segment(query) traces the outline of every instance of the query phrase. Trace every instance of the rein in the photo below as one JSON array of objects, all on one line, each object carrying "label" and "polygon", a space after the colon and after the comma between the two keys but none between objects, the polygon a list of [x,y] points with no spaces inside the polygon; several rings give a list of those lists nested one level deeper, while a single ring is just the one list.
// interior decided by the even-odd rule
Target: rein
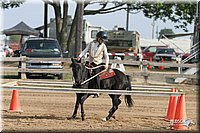
[{"label": "rein", "polygon": [[90,68],[86,66],[84,67],[87,69],[91,70],[96,69],[100,67],[104,66],[106,65],[101,65],[94,67]]}]

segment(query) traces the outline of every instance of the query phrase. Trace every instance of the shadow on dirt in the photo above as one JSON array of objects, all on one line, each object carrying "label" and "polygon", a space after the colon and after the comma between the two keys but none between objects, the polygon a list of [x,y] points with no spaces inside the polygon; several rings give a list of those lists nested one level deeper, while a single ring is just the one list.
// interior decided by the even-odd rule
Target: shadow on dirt
[{"label": "shadow on dirt", "polygon": [[18,115],[20,114],[16,115],[7,115],[6,114],[2,115],[2,118],[5,119],[48,119],[63,120],[67,120],[67,118],[65,117],[58,117],[54,115],[33,115],[35,116],[27,115]]},{"label": "shadow on dirt", "polygon": [[[46,76],[45,76],[32,75],[28,76],[28,79],[55,79],[55,77],[50,75]],[[2,75],[1,78],[4,79],[19,79],[18,75]]]}]

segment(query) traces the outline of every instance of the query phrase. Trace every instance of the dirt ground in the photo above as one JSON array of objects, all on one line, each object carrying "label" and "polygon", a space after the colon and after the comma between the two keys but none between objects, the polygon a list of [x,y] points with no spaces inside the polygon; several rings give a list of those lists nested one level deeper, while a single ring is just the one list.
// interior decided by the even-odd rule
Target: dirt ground
[{"label": "dirt ground", "polygon": [[[68,120],[67,118],[71,116],[74,108],[75,100],[75,94],[71,93],[55,92],[49,92],[31,91],[19,90],[19,96],[21,107],[23,111],[22,113],[13,113],[7,112],[10,106],[11,98],[12,94],[12,90],[5,90],[4,88],[2,100],[3,102],[2,115],[2,119],[3,131],[11,132],[34,131],[40,132],[43,131],[53,132],[60,131],[76,132],[85,131],[89,132],[94,131],[129,131],[133,132],[142,131],[155,131],[159,132],[168,131],[174,131],[170,129],[170,122],[165,121],[164,119],[167,114],[168,104],[170,97],[168,96],[145,96],[131,95],[134,100],[134,107],[130,108],[126,107],[124,100],[124,96],[121,96],[122,103],[119,107],[115,114],[116,119],[113,119],[105,122],[101,119],[107,116],[108,112],[111,107],[111,100],[107,94],[103,94],[98,98],[92,98],[92,96],[87,99],[84,105],[85,112],[86,116],[86,120],[82,122],[80,115],[80,108],[76,120]],[[178,89],[182,89],[186,91],[186,108],[187,118],[190,119],[196,123],[190,130],[195,131],[199,129],[197,125],[199,125],[198,120],[198,92],[197,94],[198,87],[194,85],[177,85],[176,88]]]},{"label": "dirt ground", "polygon": [[[157,132],[172,131],[170,122],[165,121],[164,118],[166,117],[168,108],[168,103],[171,96],[144,96],[132,95],[134,102],[134,106],[131,108],[126,107],[124,100],[124,96],[121,97],[122,102],[115,114],[116,119],[112,119],[106,122],[101,119],[106,117],[111,107],[111,100],[107,94],[103,94],[98,98],[92,98],[92,96],[87,99],[84,105],[85,112],[86,116],[86,120],[82,122],[80,115],[80,108],[76,120],[68,120],[67,118],[71,116],[73,112],[76,96],[74,93],[58,92],[30,91],[32,90],[20,90],[19,93],[20,106],[23,111],[22,113],[14,113],[6,112],[9,110],[12,96],[12,90],[8,90],[4,89],[2,92],[2,125],[3,131],[8,132],[20,132],[24,131],[49,132],[84,132],[117,131],[115,132],[126,131],[134,132],[143,131],[155,131]],[[178,85],[176,84],[166,84],[165,78],[158,75],[149,77],[148,84],[153,84],[158,83],[163,85],[167,85],[174,86],[175,88],[184,90],[186,93],[186,110],[187,118],[195,122],[195,125],[191,127],[191,131],[199,131],[198,114],[199,111],[198,106],[199,105],[198,98],[198,92],[199,88],[197,85],[183,84]],[[140,84],[144,85],[144,80],[142,76],[138,74],[134,74],[132,78],[133,84]],[[5,83],[18,80],[16,74],[15,76],[6,74],[6,75],[1,83]],[[56,81],[50,77],[45,79],[49,82]],[[134,71],[138,71],[138,68],[134,69],[130,68]],[[36,78],[31,80],[37,80]]]}]

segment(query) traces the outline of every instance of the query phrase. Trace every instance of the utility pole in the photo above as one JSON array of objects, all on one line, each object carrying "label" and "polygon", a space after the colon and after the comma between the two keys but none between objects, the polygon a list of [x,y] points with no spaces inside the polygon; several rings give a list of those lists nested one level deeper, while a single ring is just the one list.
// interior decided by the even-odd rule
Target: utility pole
[{"label": "utility pole", "polygon": [[158,27],[159,26],[156,26],[156,38],[157,40],[159,36]]},{"label": "utility pole", "polygon": [[154,39],[154,31],[155,23],[155,19],[153,17],[153,22],[151,23],[152,27],[152,39]]},{"label": "utility pole", "polygon": [[126,25],[126,31],[128,31],[129,27],[129,13],[130,9],[129,8],[129,4],[127,4],[127,12]]},{"label": "utility pole", "polygon": [[77,57],[78,57],[78,56],[82,50],[82,46],[83,34],[82,35],[83,31],[83,17],[84,9],[84,5],[83,1],[81,1],[77,3],[78,12],[77,17],[78,15],[77,19],[78,17],[76,24],[76,28],[75,43],[75,52],[74,54],[76,54],[73,56]]},{"label": "utility pole", "polygon": [[197,36],[198,36],[197,40],[199,41],[200,40],[199,36],[200,28],[200,2],[198,0],[197,7]]},{"label": "utility pole", "polygon": [[44,33],[43,37],[47,37],[48,31],[47,33],[48,23],[48,4],[44,2]]},{"label": "utility pole", "polygon": [[[199,38],[200,40],[199,36],[200,26],[200,2],[197,2],[197,8],[195,20],[194,26],[194,30],[193,43],[192,45],[194,46],[195,45],[198,43],[199,43]],[[195,53],[194,52],[199,50],[199,46],[198,48],[195,48],[191,49],[191,53]]]}]

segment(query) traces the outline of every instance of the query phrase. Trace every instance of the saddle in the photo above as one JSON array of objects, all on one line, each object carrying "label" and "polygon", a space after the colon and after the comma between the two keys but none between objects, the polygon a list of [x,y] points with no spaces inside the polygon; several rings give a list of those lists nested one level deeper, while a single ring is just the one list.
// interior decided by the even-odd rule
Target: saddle
[{"label": "saddle", "polygon": [[99,75],[99,79],[101,80],[105,79],[110,78],[116,75],[114,71],[112,70],[114,69],[109,68],[108,70],[104,72]]}]

